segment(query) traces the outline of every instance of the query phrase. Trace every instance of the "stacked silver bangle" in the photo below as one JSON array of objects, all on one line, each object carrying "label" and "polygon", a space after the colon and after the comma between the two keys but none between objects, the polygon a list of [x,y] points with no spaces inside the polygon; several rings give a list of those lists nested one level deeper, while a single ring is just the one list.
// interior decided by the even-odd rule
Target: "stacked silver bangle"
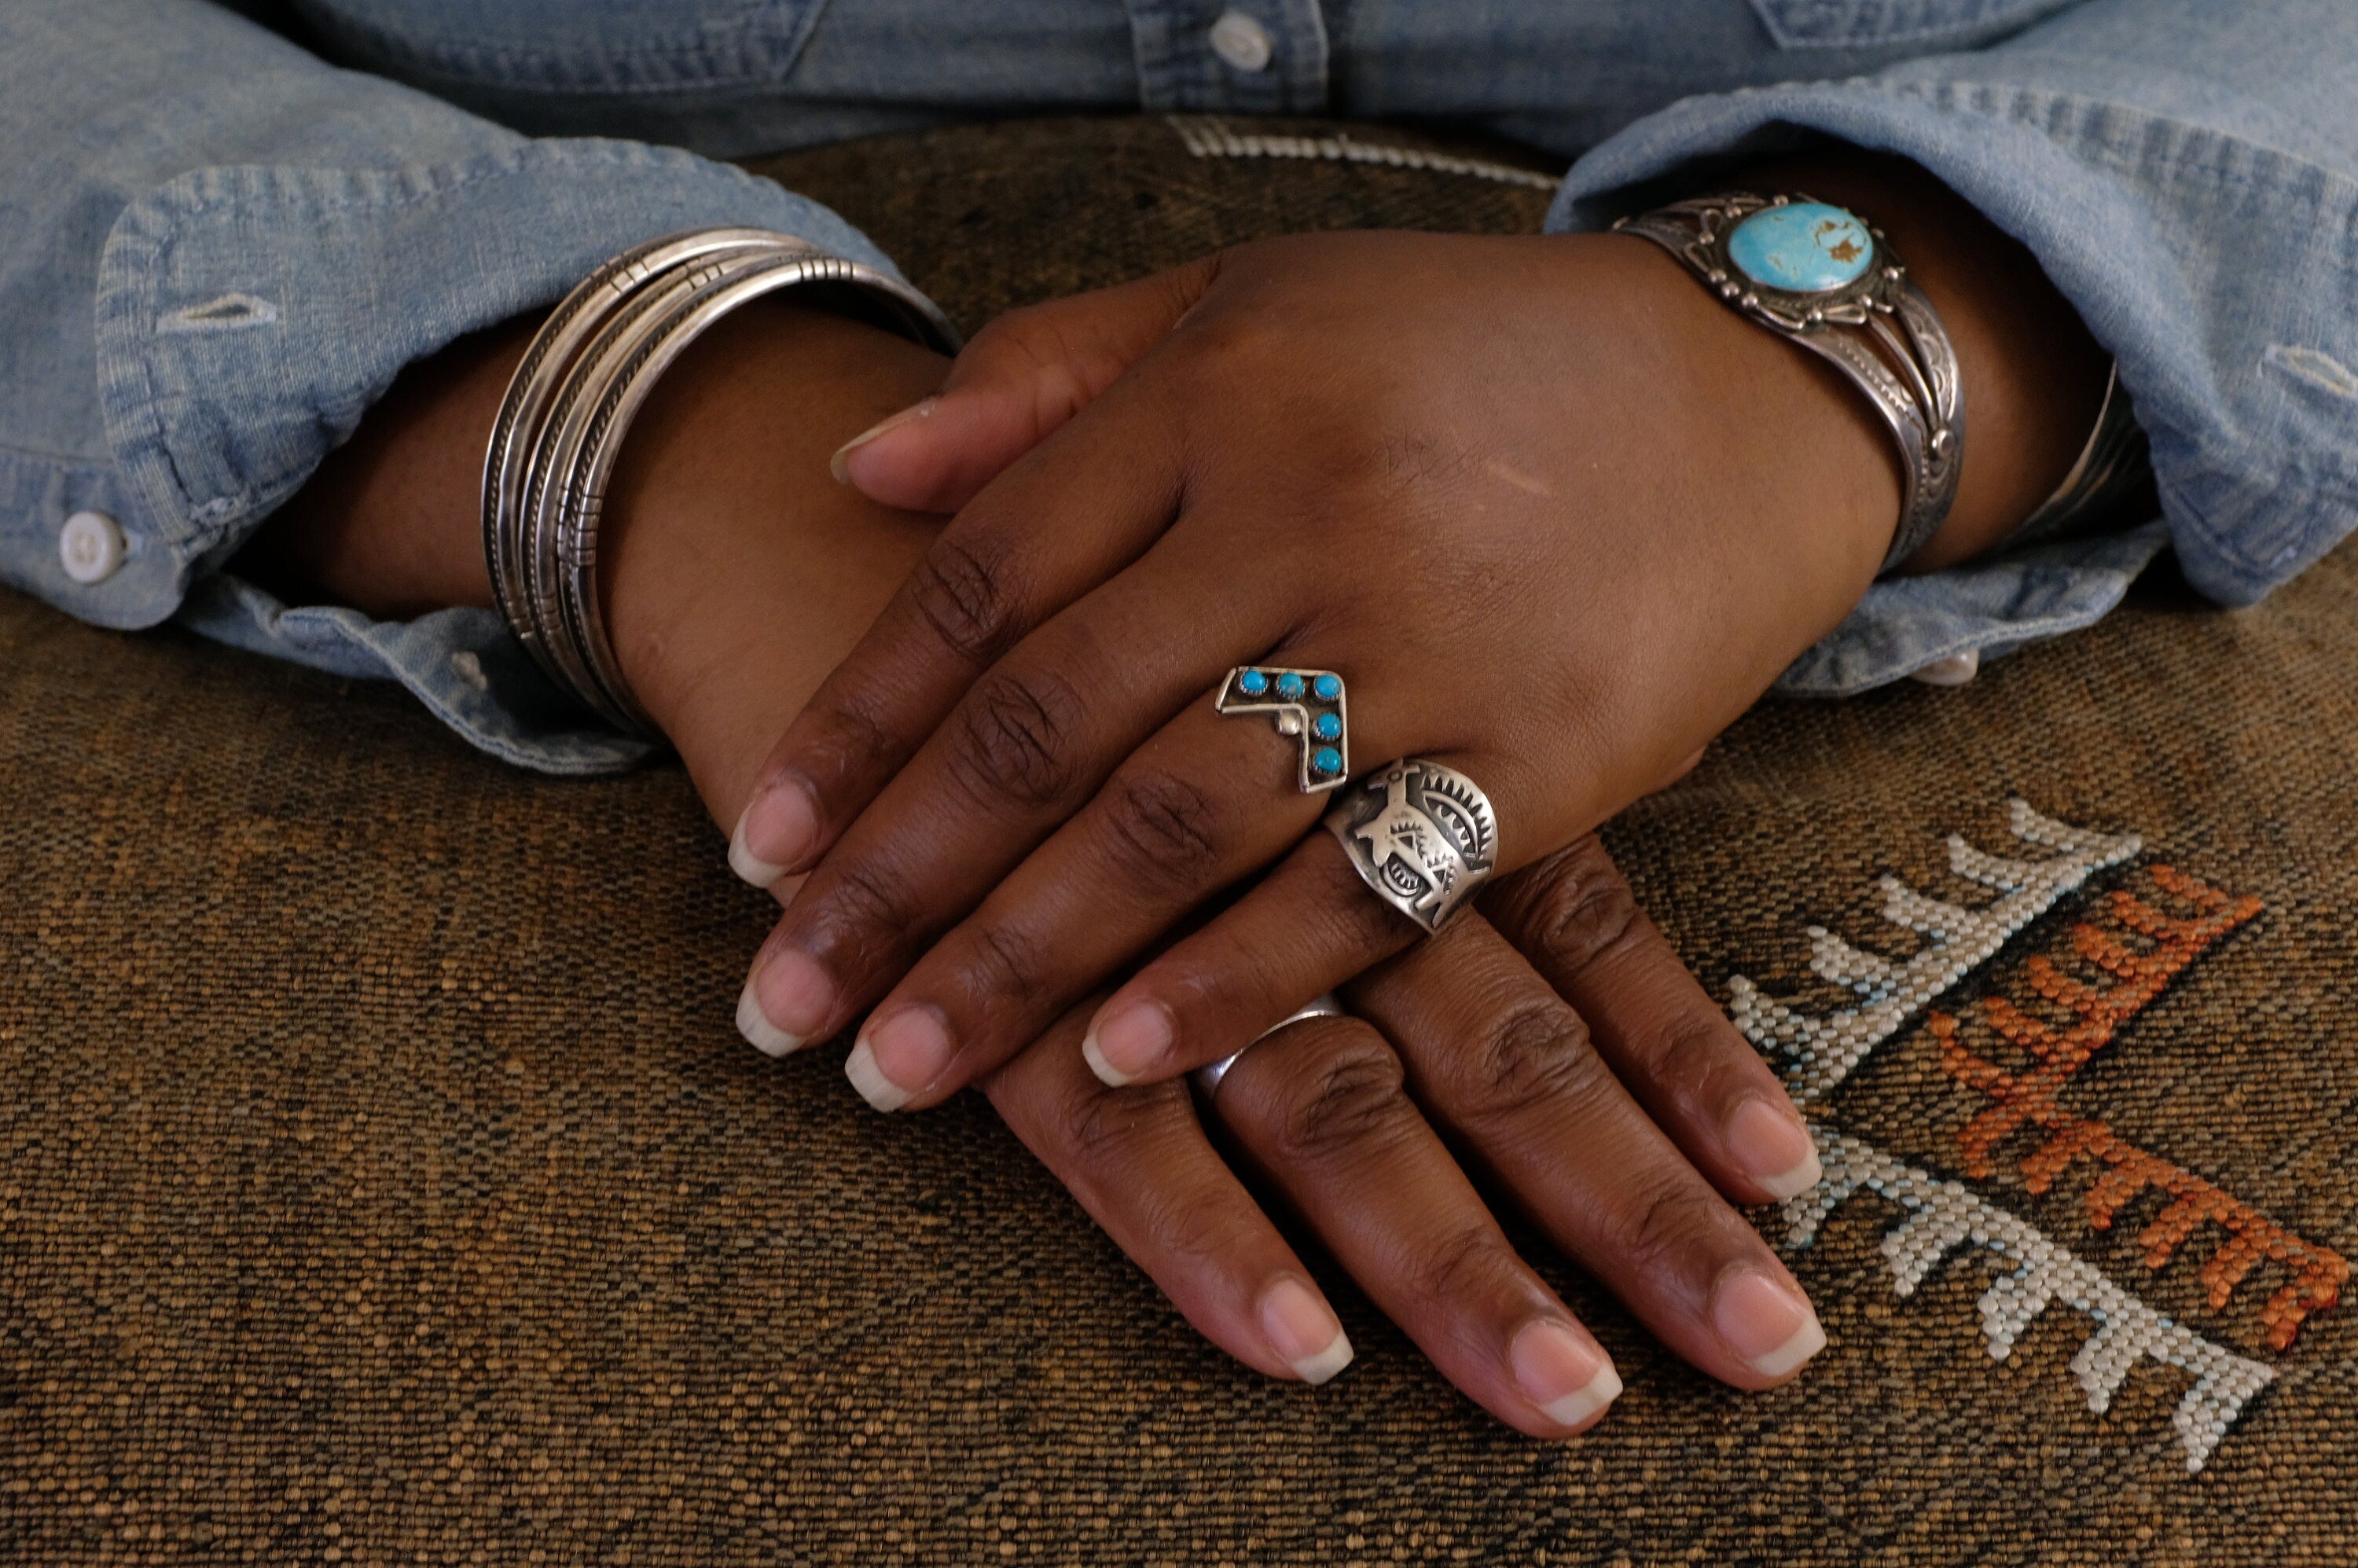
[{"label": "stacked silver bangle", "polygon": [[937,306],[896,277],[784,234],[753,229],[717,228],[676,234],[634,248],[602,265],[559,303],[536,333],[510,383],[489,444],[481,498],[483,542],[496,603],[514,633],[551,678],[611,724],[642,736],[655,731],[620,668],[605,629],[598,582],[598,540],[603,498],[624,436],[661,374],[716,320],[753,299],[793,287],[815,290],[812,300],[946,352],[957,352],[959,338]]}]

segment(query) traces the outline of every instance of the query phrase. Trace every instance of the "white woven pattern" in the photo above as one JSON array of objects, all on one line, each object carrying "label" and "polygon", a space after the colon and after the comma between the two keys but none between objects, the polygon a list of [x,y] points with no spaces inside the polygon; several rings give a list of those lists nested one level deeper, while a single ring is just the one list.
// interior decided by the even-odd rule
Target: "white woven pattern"
[{"label": "white woven pattern", "polygon": [[1198,157],[1266,157],[1324,160],[1378,165],[1453,174],[1552,191],[1561,182],[1560,178],[1490,161],[1460,157],[1415,148],[1365,141],[1342,133],[1314,137],[1238,132],[1218,116],[1173,114],[1165,117],[1192,156]]},{"label": "white woven pattern", "polygon": [[1783,1205],[1791,1247],[1808,1246],[1826,1216],[1863,1186],[1900,1206],[1909,1214],[1881,1242],[1899,1297],[1909,1297],[1947,1256],[1969,1245],[1992,1252],[2017,1265],[1988,1286],[1978,1303],[1984,1337],[1993,1359],[2005,1360],[2029,1322],[2059,1300],[2093,1318],[2098,1325],[2070,1363],[2093,1412],[2103,1413],[2138,1360],[2148,1360],[2186,1369],[2196,1379],[2173,1415],[2189,1472],[2200,1470],[2254,1393],[2276,1377],[2270,1368],[2229,1351],[2155,1311],[2028,1223],[1976,1196],[1962,1185],[1904,1164],[1861,1141],[1818,1127],[1814,1130],[1826,1175],[1819,1186]]},{"label": "white woven pattern", "polygon": [[1950,868],[1961,879],[2001,890],[2001,896],[1984,906],[1969,907],[1928,896],[1888,876],[1880,880],[1885,920],[1926,937],[1911,957],[1898,960],[1862,949],[1821,926],[1809,926],[1813,972],[1860,995],[1864,1005],[1819,1016],[1765,996],[1747,976],[1733,977],[1730,1017],[1758,1049],[1792,1059],[1786,1074],[1789,1090],[1803,1104],[1822,1098],[1844,1081],[1866,1056],[1927,1005],[1996,955],[2008,940],[2097,871],[2132,858],[2143,848],[2136,836],[2106,836],[2043,816],[2018,797],[2007,801],[2009,830],[2027,844],[2061,850],[2051,858],[2024,860],[1988,854],[1952,834],[1946,839]]}]

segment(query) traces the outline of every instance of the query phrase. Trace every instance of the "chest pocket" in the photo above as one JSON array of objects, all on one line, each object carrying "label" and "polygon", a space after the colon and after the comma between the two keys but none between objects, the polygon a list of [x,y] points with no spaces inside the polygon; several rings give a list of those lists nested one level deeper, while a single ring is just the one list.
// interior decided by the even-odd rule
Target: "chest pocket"
[{"label": "chest pocket", "polygon": [[789,70],[827,0],[295,0],[305,19],[335,39],[341,55],[400,74],[485,87],[551,92],[644,91],[774,81]]},{"label": "chest pocket", "polygon": [[2078,4],[2080,0],[1749,0],[1778,45],[1787,49],[1866,48],[1918,42],[1939,44],[1985,43],[2043,16]]}]

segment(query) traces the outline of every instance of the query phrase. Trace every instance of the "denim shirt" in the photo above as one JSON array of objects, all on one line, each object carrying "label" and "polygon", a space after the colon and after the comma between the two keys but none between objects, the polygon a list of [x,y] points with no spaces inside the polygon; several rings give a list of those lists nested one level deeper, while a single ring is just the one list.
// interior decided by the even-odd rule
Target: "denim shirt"
[{"label": "denim shirt", "polygon": [[[712,158],[990,114],[1118,110],[1469,117],[1567,157],[1551,230],[1595,230],[1632,206],[1698,187],[1729,160],[1827,137],[1912,157],[2027,245],[2117,362],[2151,443],[2163,516],[2125,531],[2007,549],[1964,568],[1877,584],[1845,623],[1786,673],[1787,691],[1854,693],[1971,649],[1987,657],[2097,621],[2165,546],[2203,593],[2247,605],[2323,554],[2358,521],[2358,21],[2347,0],[7,0],[0,29],[0,578],[93,623],[132,629],[174,620],[211,637],[351,676],[397,678],[469,741],[511,762],[555,773],[599,773],[644,754],[551,690],[490,612],[462,608],[390,623],[334,605],[286,606],[236,576],[234,552],[353,427],[402,367],[464,333],[552,303],[600,260],[646,237],[701,223],[767,225],[882,266],[890,261],[831,211]],[[283,7],[328,59],[271,28]]]}]

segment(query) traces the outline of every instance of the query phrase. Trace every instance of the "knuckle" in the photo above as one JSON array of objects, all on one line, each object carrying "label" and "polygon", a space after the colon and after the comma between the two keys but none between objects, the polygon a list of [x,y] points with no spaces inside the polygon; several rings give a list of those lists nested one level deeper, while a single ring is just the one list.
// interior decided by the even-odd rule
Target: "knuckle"
[{"label": "knuckle", "polygon": [[1021,1004],[1033,1004],[1044,995],[1044,956],[1034,939],[1015,927],[1001,922],[978,922],[972,928],[967,948],[974,968],[981,971],[980,993],[988,997],[1011,999]]},{"label": "knuckle", "polygon": [[958,710],[962,743],[950,752],[954,773],[977,799],[1036,807],[1055,805],[1065,798],[1076,784],[1076,771],[1070,753],[1071,740],[1080,722],[1082,705],[1078,692],[1065,677],[1051,671],[1022,673],[994,671],[980,680]]},{"label": "knuckle", "polygon": [[906,753],[906,744],[898,737],[892,717],[877,692],[865,682],[832,683],[822,695],[817,713],[819,737],[804,764],[804,772],[817,783],[830,777],[865,778],[882,768],[896,765]]},{"label": "knuckle", "polygon": [[1682,1264],[1716,1230],[1718,1200],[1677,1172],[1664,1169],[1635,1173],[1626,1179],[1623,1199],[1606,1225],[1606,1245],[1609,1252],[1637,1272],[1669,1277],[1686,1273]]},{"label": "knuckle", "polygon": [[1577,974],[1624,941],[1635,931],[1639,914],[1632,890],[1593,835],[1532,867],[1509,903],[1509,919],[1525,946],[1536,948],[1560,971]]},{"label": "knuckle", "polygon": [[1220,858],[1217,808],[1206,792],[1185,779],[1155,770],[1125,775],[1115,782],[1108,798],[1111,833],[1133,869],[1160,885],[1194,890],[1216,870]]},{"label": "knuckle", "polygon": [[882,936],[900,943],[913,938],[917,922],[915,901],[899,881],[871,861],[855,859],[833,870],[827,905],[828,925],[848,927],[869,938]]},{"label": "knuckle", "polygon": [[1526,1113],[1538,1105],[1590,1104],[1605,1090],[1609,1074],[1591,1044],[1588,1028],[1574,1011],[1552,999],[1512,1007],[1486,1024],[1479,1032],[1462,1074],[1463,1113],[1475,1120],[1494,1121]]},{"label": "knuckle", "polygon": [[1433,1303],[1455,1303],[1498,1294],[1499,1279],[1509,1270],[1500,1237],[1487,1225],[1467,1225],[1451,1232],[1407,1261],[1405,1285],[1417,1298]]},{"label": "knuckle", "polygon": [[936,543],[913,573],[909,584],[911,600],[942,643],[968,663],[985,665],[997,658],[1018,634],[1011,561],[1004,550],[986,547],[974,538],[942,538]]},{"label": "knuckle", "polygon": [[1074,1084],[1062,1118],[1066,1150],[1085,1172],[1119,1172],[1130,1168],[1141,1140],[1153,1136],[1175,1116],[1185,1115],[1185,1087],[1179,1079],[1113,1091],[1091,1079]]},{"label": "knuckle", "polygon": [[1330,1161],[1341,1154],[1388,1145],[1404,1130],[1408,1110],[1401,1062],[1372,1031],[1350,1030],[1315,1046],[1276,1100],[1272,1132],[1282,1155],[1291,1160],[1314,1163]]}]

